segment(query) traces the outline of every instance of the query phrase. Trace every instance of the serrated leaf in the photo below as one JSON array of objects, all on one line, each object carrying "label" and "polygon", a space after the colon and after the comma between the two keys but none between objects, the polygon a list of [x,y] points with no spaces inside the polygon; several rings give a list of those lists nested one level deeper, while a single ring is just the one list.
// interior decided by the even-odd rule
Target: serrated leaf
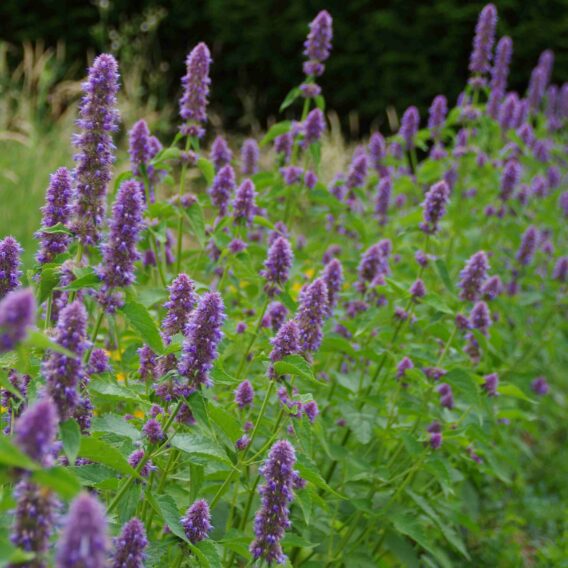
[{"label": "serrated leaf", "polygon": [[119,450],[102,440],[92,437],[82,437],[78,455],[79,456],[107,466],[122,474],[139,477],[134,469],[130,465],[125,457],[121,454]]},{"label": "serrated leaf", "polygon": [[88,272],[80,276],[74,280],[69,284],[65,286],[56,288],[65,291],[76,291],[89,288],[96,288],[100,286],[102,282],[99,276],[95,273],[93,269],[89,269]]},{"label": "serrated leaf", "polygon": [[77,423],[74,419],[70,419],[60,424],[60,432],[64,450],[70,464],[74,464],[77,457],[80,446],[81,438],[81,434],[80,429]]},{"label": "serrated leaf", "polygon": [[43,268],[40,276],[39,291],[38,303],[41,304],[46,301],[53,290],[59,284],[60,276],[58,266],[47,266]]},{"label": "serrated leaf", "polygon": [[158,505],[162,518],[173,534],[188,543],[189,541],[184,531],[180,520],[181,516],[178,510],[176,503],[172,497],[168,495],[158,495],[154,497]]},{"label": "serrated leaf", "polygon": [[445,287],[449,292],[453,292],[453,285],[450,277],[448,272],[446,264],[442,258],[436,258],[434,262],[436,269],[441,280]]},{"label": "serrated leaf", "polygon": [[446,374],[443,380],[448,383],[457,390],[457,395],[462,397],[467,402],[470,404],[474,404],[479,405],[480,403],[479,391],[476,383],[473,379],[471,375],[466,369],[456,368]]},{"label": "serrated leaf", "polygon": [[132,325],[138,332],[143,342],[149,345],[156,353],[161,354],[163,350],[163,345],[160,333],[156,324],[146,308],[139,302],[132,300],[128,300],[121,310]]},{"label": "serrated leaf", "polygon": [[307,380],[320,386],[326,384],[317,380],[314,376],[311,366],[304,358],[299,355],[290,355],[279,361],[274,364],[274,369],[278,375],[295,375]]},{"label": "serrated leaf", "polygon": [[189,208],[184,210],[183,213],[191,227],[193,233],[202,247],[204,246],[206,238],[205,229],[205,221],[203,211],[198,202],[194,202]]},{"label": "serrated leaf", "polygon": [[123,417],[118,415],[109,413],[102,416],[94,417],[92,421],[91,432],[104,432],[126,437],[134,441],[139,440],[141,436],[139,431]]},{"label": "serrated leaf", "polygon": [[177,434],[172,440],[171,445],[175,447],[188,455],[190,459],[197,458],[197,463],[203,463],[203,459],[213,459],[227,464],[231,463],[222,449],[212,440],[198,433],[188,433],[186,434]]},{"label": "serrated leaf", "polygon": [[320,348],[320,352],[329,352],[334,353],[341,352],[346,354],[352,357],[357,357],[359,354],[353,347],[351,342],[344,338],[339,336],[332,336],[330,337],[325,337]]},{"label": "serrated leaf", "polygon": [[[260,142],[260,147],[264,146],[279,136],[286,133],[290,130],[291,126],[291,121],[283,121],[273,125],[268,131],[265,135]],[[287,99],[294,90],[294,89],[288,94]],[[292,103],[294,99],[290,100],[290,104]]]},{"label": "serrated leaf", "polygon": [[25,346],[39,349],[44,351],[49,350],[57,352],[74,359],[78,357],[72,352],[59,345],[43,332],[39,330],[30,330],[24,342],[23,342]]},{"label": "serrated leaf", "polygon": [[212,185],[215,175],[215,169],[213,163],[206,158],[200,157],[197,162],[197,166],[199,170],[200,170],[206,181],[207,185]]},{"label": "serrated leaf", "polygon": [[320,489],[333,495],[341,499],[345,499],[345,497],[340,494],[327,484],[323,477],[321,475],[316,465],[306,456],[302,454],[298,454],[298,460],[295,466],[298,472],[303,479],[313,484]]}]

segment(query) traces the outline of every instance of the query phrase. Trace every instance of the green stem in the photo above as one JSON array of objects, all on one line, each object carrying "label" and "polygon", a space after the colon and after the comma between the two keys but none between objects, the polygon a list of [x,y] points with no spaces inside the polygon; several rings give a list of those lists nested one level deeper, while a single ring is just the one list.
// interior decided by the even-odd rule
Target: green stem
[{"label": "green stem", "polygon": [[95,346],[97,337],[105,314],[104,308],[103,310],[102,307],[96,322],[91,341],[91,344],[85,356],[84,363],[88,364],[91,354]]},{"label": "green stem", "polygon": [[268,296],[267,296],[259,317],[256,327],[255,331],[240,362],[236,377],[240,381],[241,374],[246,363],[247,359],[260,331],[262,325],[262,321],[266,312],[268,306],[269,300]]},{"label": "green stem", "polygon": [[[177,255],[176,260],[176,274],[180,274],[181,264],[182,243],[183,237],[183,215],[180,213],[178,225]],[[187,169],[187,166],[184,160],[180,176],[180,180],[178,193],[179,199],[178,207],[181,207],[181,199],[183,195],[185,177]],[[188,135],[186,139],[185,152],[187,153],[190,148],[191,140]]]}]

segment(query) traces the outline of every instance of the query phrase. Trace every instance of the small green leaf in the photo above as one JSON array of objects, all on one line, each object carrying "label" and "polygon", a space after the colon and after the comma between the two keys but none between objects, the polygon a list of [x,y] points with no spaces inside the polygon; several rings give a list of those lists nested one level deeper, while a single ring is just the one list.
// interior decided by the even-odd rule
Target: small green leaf
[{"label": "small green leaf", "polygon": [[299,453],[296,468],[301,477],[307,481],[314,484],[315,486],[324,491],[330,493],[339,498],[344,499],[346,498],[340,494],[327,484],[321,475],[316,465],[306,456]]},{"label": "small green leaf", "polygon": [[293,87],[289,92],[282,103],[279,109],[279,112],[283,112],[287,108],[292,105],[295,100],[301,95],[301,91],[299,87]]},{"label": "small green leaf", "polygon": [[99,287],[102,283],[100,277],[96,274],[92,268],[86,273],[82,275],[74,280],[67,286],[57,288],[57,289],[67,291],[76,291],[88,288],[95,288]]},{"label": "small green leaf", "polygon": [[38,303],[42,304],[42,303],[46,301],[53,289],[59,284],[60,276],[59,271],[59,267],[55,266],[47,266],[43,268],[41,273],[39,287],[39,294]]},{"label": "small green leaf", "polygon": [[41,233],[48,234],[60,234],[73,235],[72,231],[71,231],[61,223],[57,223],[57,224],[50,227],[43,227],[40,229]]},{"label": "small green leaf", "polygon": [[121,416],[109,413],[102,416],[94,417],[92,421],[91,432],[103,432],[125,437],[129,438],[134,441],[140,440],[140,432],[131,424]]},{"label": "small green leaf", "polygon": [[155,499],[157,503],[164,521],[174,535],[178,536],[181,539],[188,543],[189,541],[181,524],[181,516],[178,510],[176,503],[172,497],[168,495],[156,495]]},{"label": "small green leaf", "polygon": [[278,375],[295,375],[303,378],[318,385],[325,385],[325,383],[320,382],[314,377],[312,369],[310,365],[304,358],[299,355],[290,355],[279,361],[274,364],[274,369]]},{"label": "small green leaf", "polygon": [[151,349],[157,353],[162,353],[163,349],[163,343],[157,326],[146,308],[140,303],[134,300],[130,300],[125,303],[121,310],[133,326],[138,332],[143,341],[150,346]]},{"label": "small green leaf", "polygon": [[510,384],[503,384],[503,383],[498,386],[498,393],[503,395],[508,396],[526,401],[535,404],[535,401],[529,397],[520,389],[516,385]]},{"label": "small green leaf", "polygon": [[74,359],[78,357],[74,353],[61,346],[41,331],[37,330],[33,330],[28,333],[27,339],[24,341],[24,345],[42,350],[49,350],[57,352]]},{"label": "small green leaf", "polygon": [[199,169],[204,177],[206,181],[207,185],[212,185],[215,175],[215,169],[213,163],[206,158],[200,157],[198,160],[197,165]]},{"label": "small green leaf", "polygon": [[[283,121],[273,125],[262,139],[260,143],[261,147],[267,144],[279,136],[286,133],[290,130],[291,126],[291,121]],[[293,102],[293,100],[289,103]]]},{"label": "small green leaf", "polygon": [[436,269],[441,280],[448,291],[453,292],[453,285],[448,272],[446,264],[443,259],[437,258],[434,262]]},{"label": "small green leaf", "polygon": [[53,467],[34,472],[32,476],[33,480],[42,486],[47,487],[57,492],[62,498],[69,500],[75,497],[81,489],[81,483],[74,473],[67,468],[61,467]]},{"label": "small green leaf", "polygon": [[70,419],[60,424],[60,432],[64,450],[70,464],[74,464],[77,457],[81,441],[81,434],[80,429],[76,421],[72,419]]},{"label": "small green leaf", "polygon": [[211,439],[197,433],[189,433],[185,434],[179,434],[174,437],[170,444],[185,453],[192,458],[197,458],[196,463],[201,464],[206,463],[207,459],[213,459],[224,463],[231,464],[229,460],[222,449]]},{"label": "small green leaf", "polygon": [[38,464],[32,460],[16,446],[12,442],[9,438],[2,436],[0,439],[0,464],[13,467],[17,467],[33,471],[39,469]]},{"label": "small green leaf", "polygon": [[93,461],[107,466],[122,474],[139,477],[134,469],[130,465],[124,456],[114,447],[104,441],[91,436],[91,437],[82,437],[78,455]]},{"label": "small green leaf", "polygon": [[201,246],[204,246],[206,238],[205,231],[205,221],[203,211],[198,202],[194,202],[186,211],[185,209],[183,213],[188,221],[193,232]]}]

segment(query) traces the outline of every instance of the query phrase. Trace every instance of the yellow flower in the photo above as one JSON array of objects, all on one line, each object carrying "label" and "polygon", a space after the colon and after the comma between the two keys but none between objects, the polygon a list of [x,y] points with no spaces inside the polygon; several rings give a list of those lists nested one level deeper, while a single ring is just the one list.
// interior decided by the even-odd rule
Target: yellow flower
[{"label": "yellow flower", "polygon": [[124,382],[125,378],[125,374],[123,373],[117,373],[116,377],[118,382]]},{"label": "yellow flower", "polygon": [[309,278],[311,279],[314,275],[315,273],[315,269],[311,268],[305,271],[305,275]]},{"label": "yellow flower", "polygon": [[144,413],[143,411],[138,409],[134,412],[134,416],[141,419],[144,418]]}]

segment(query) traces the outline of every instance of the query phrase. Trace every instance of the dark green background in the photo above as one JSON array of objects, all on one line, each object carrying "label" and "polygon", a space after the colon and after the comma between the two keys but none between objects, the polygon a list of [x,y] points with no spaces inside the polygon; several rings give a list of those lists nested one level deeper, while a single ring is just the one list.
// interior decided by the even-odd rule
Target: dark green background
[{"label": "dark green background", "polygon": [[[325,2],[294,0],[111,0],[106,14],[107,28],[118,27],[151,6],[162,6],[167,14],[148,44],[147,57],[157,68],[160,61],[168,61],[168,67],[152,78],[152,88],[162,97],[178,94],[185,53],[201,39],[210,45],[214,57],[212,103],[227,127],[238,128],[237,119],[243,115],[242,92],[253,95],[255,115],[261,120],[277,112],[279,104],[290,88],[301,81],[302,46],[308,23],[321,8],[328,8],[334,19],[334,42],[333,53],[322,81],[329,107],[338,111],[344,120],[350,111],[356,110],[364,127],[384,119],[384,110],[390,103],[400,112],[410,104],[417,104],[424,112],[435,94],[445,92],[453,103],[467,79],[467,63],[477,14],[484,3],[459,0],[420,1],[332,0]],[[88,0],[63,1],[47,0],[3,0],[0,4],[0,37],[14,43],[43,37],[48,44],[55,44],[59,38],[65,40],[69,59],[77,63],[76,74],[83,73],[87,52],[108,48],[107,35],[100,25],[100,10]],[[568,79],[568,0],[504,0],[496,3],[499,13],[498,35],[510,34],[514,41],[512,87],[523,92],[530,72],[541,50],[551,46],[558,55],[553,78],[558,83]],[[122,53],[121,65],[128,63]]]}]

